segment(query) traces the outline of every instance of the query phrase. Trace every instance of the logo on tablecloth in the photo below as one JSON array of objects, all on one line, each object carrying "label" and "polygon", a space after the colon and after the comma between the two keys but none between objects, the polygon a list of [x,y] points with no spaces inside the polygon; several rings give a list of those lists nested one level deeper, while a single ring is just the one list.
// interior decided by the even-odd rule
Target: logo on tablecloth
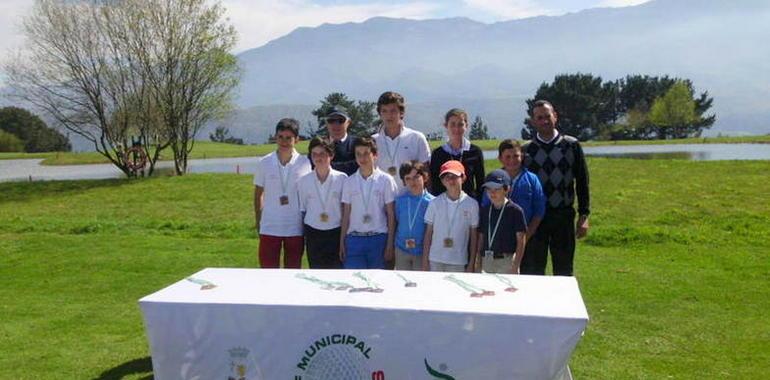
[{"label": "logo on tablecloth", "polygon": [[429,364],[426,357],[424,363],[427,371],[434,379],[447,380],[456,380],[451,376],[439,371],[446,371],[448,367],[444,364],[439,365],[439,370],[432,368]]},{"label": "logo on tablecloth", "polygon": [[228,350],[230,357],[230,374],[227,380],[247,380],[246,375],[248,370],[247,363],[248,356],[250,352],[248,349],[241,347],[235,347]]},{"label": "logo on tablecloth", "polygon": [[371,359],[372,349],[366,342],[352,335],[338,334],[332,334],[313,341],[304,351],[295,368],[301,371],[296,375],[293,380],[351,380],[364,379],[385,380],[384,371],[372,371],[369,367],[368,361]]}]

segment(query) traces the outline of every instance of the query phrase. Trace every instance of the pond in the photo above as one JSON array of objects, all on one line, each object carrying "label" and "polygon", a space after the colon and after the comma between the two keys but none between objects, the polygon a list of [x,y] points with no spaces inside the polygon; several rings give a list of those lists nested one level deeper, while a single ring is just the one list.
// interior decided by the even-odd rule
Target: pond
[{"label": "pond", "polygon": [[[724,160],[770,160],[770,144],[670,144],[666,145],[627,145],[593,146],[583,147],[586,156],[598,157],[644,159],[679,159],[701,161]],[[497,151],[484,151],[484,158],[492,159],[497,157]]]},{"label": "pond", "polygon": [[[671,145],[623,145],[584,147],[585,155],[597,157],[644,159],[722,160],[770,160],[770,144],[673,144]],[[122,177],[122,173],[111,164],[56,166],[42,166],[39,159],[26,159],[24,160],[0,160],[0,181],[60,180],[116,178]],[[258,157],[199,159],[188,161],[189,173],[238,173],[247,174],[254,173]],[[173,173],[173,162],[159,162],[156,170],[159,175],[169,175]],[[497,157],[497,151],[484,151],[484,158],[493,159]]]}]

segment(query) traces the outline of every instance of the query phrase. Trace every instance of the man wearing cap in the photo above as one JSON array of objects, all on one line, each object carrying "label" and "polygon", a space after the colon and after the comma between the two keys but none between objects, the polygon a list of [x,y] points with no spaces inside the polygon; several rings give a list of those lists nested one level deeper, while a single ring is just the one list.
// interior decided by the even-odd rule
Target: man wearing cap
[{"label": "man wearing cap", "polygon": [[[572,276],[576,239],[584,237],[589,229],[589,176],[583,151],[577,139],[560,133],[556,128],[557,114],[552,104],[544,100],[537,100],[530,111],[531,121],[537,132],[535,137],[522,147],[526,155],[525,166],[539,177],[547,200],[545,215],[539,227],[527,244],[527,252],[522,263],[521,270],[522,274],[544,274],[549,250],[551,254],[553,275]],[[577,221],[573,202],[577,196]]]},{"label": "man wearing cap", "polygon": [[425,235],[423,241],[423,270],[428,271],[457,272],[471,272],[475,271],[476,255],[478,250],[477,241],[477,228],[479,220],[479,211],[477,201],[462,190],[462,184],[465,179],[465,169],[460,161],[451,160],[441,165],[439,177],[447,190],[429,203],[424,219],[426,224]]},{"label": "man wearing cap", "polygon": [[358,164],[356,163],[353,145],[355,138],[348,135],[347,131],[351,123],[351,120],[345,108],[341,106],[333,106],[326,116],[325,122],[329,136],[333,143],[334,147],[334,156],[331,165],[333,169],[344,173],[349,176],[356,172],[358,168]]},{"label": "man wearing cap", "polygon": [[486,176],[483,187],[491,203],[481,207],[479,218],[479,237],[478,248],[481,265],[476,267],[488,273],[518,274],[524,253],[527,227],[523,210],[507,197],[511,184],[511,177],[505,170],[497,169]]}]

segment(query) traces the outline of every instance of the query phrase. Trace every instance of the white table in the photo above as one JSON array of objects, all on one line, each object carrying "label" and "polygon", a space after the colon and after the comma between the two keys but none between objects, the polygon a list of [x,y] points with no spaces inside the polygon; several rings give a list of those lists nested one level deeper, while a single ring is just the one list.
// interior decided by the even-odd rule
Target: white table
[{"label": "white table", "polygon": [[[570,277],[514,276],[457,273],[448,278],[446,273],[385,271],[230,269],[208,268],[139,300],[144,315],[156,379],[292,379],[296,380],[327,379],[405,380],[414,379],[569,379],[568,361],[589,319],[576,280]],[[476,296],[483,290],[493,291],[494,295]]]}]

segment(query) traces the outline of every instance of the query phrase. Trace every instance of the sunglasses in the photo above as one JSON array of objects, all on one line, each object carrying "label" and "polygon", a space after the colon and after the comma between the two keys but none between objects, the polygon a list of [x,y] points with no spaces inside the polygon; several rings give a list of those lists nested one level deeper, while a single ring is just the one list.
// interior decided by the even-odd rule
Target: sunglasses
[{"label": "sunglasses", "polygon": [[329,124],[342,124],[347,120],[344,118],[329,118],[325,121]]}]

